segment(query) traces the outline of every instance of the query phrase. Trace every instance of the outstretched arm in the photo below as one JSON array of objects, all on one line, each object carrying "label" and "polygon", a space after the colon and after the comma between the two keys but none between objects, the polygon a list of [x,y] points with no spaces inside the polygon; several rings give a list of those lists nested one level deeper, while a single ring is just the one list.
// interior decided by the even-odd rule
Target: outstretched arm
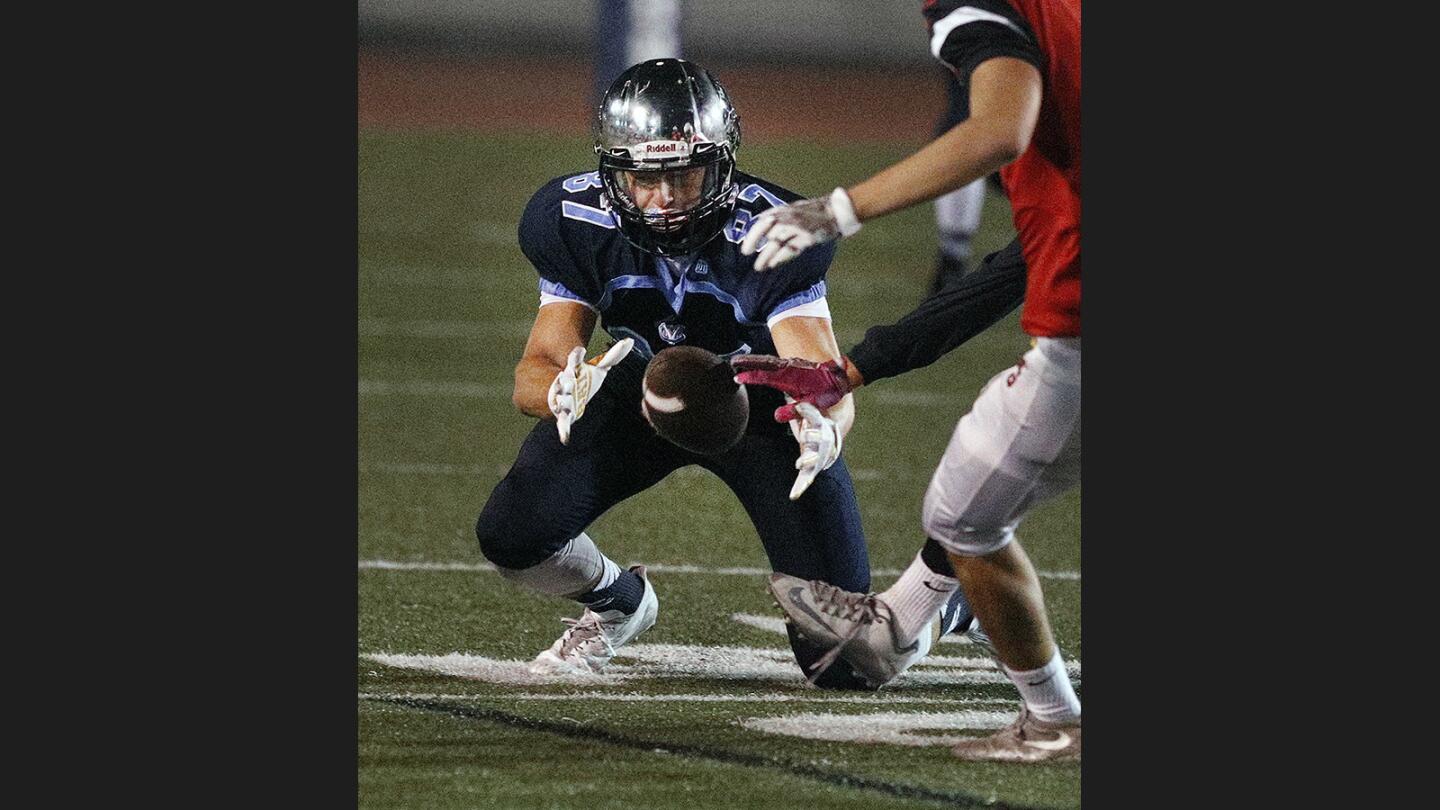
[{"label": "outstretched arm", "polygon": [[987,257],[980,267],[925,299],[911,312],[895,323],[868,328],[864,338],[847,353],[849,361],[846,369],[853,387],[928,366],[1013,311],[1023,302],[1026,288],[1026,269],[1018,241],[1012,241],[1007,247]]},{"label": "outstretched arm", "polygon": [[933,199],[987,175],[1017,158],[1028,147],[1038,117],[1042,91],[1041,75],[1031,63],[1011,56],[999,56],[982,61],[970,74],[970,117],[915,153],[849,189],[838,188],[829,195],[767,210],[753,220],[740,246],[743,254],[759,253],[753,267],[760,272],[788,261],[811,246],[856,233],[865,221]]},{"label": "outstretched arm", "polygon": [[970,117],[913,154],[847,190],[857,219],[862,222],[933,199],[992,173],[1017,158],[1028,147],[1038,116],[1042,92],[1041,75],[1031,63],[1012,57],[996,57],[979,64],[970,76]]},{"label": "outstretched arm", "polygon": [[[785,350],[776,346],[783,356],[743,355],[731,359],[739,382],[775,387],[800,402],[810,402],[826,408],[860,386],[926,366],[1000,320],[1023,302],[1026,286],[1026,270],[1017,240],[1007,247],[987,257],[981,267],[921,302],[916,309],[893,324],[869,328],[864,339],[843,358],[813,361],[783,354]],[[786,405],[775,414],[778,422],[793,418],[794,405]]]}]

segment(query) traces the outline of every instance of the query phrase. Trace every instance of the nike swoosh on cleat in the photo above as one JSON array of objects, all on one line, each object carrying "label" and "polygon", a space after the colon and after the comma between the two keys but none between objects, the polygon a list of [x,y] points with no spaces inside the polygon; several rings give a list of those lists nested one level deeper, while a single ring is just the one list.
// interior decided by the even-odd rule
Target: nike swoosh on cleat
[{"label": "nike swoosh on cleat", "polygon": [[803,612],[814,619],[822,626],[834,634],[835,630],[818,614],[807,606],[800,598],[804,590],[803,586],[794,586],[789,590],[788,595],[790,601]]},{"label": "nike swoosh on cleat", "polygon": [[1058,751],[1063,749],[1071,743],[1071,738],[1066,732],[1060,731],[1056,731],[1058,737],[1054,740],[1049,741],[1033,740],[1024,740],[1023,744],[1037,749],[1049,751]]}]

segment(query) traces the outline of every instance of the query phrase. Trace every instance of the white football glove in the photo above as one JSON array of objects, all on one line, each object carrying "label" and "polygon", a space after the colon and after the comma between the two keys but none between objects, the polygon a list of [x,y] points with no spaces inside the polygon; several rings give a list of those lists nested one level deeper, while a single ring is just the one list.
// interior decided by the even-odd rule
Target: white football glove
[{"label": "white football glove", "polygon": [[[750,255],[760,250],[754,264],[755,271],[763,271],[790,260],[809,247],[856,233],[861,227],[848,194],[843,188],[836,188],[828,197],[807,199],[786,206],[769,208],[754,219],[741,243],[741,254]],[[764,246],[760,247],[761,239],[769,237]]]},{"label": "white football glove", "polygon": [[621,361],[633,349],[634,339],[626,338],[613,345],[604,355],[585,362],[585,348],[577,345],[569,354],[565,368],[558,374],[548,390],[547,401],[551,412],[555,415],[561,444],[568,444],[572,423],[582,417],[588,403],[598,391],[610,369]]},{"label": "white football glove", "polygon": [[789,496],[791,501],[797,500],[811,484],[819,473],[833,465],[840,455],[842,447],[842,437],[836,422],[824,414],[814,404],[802,402],[796,405],[796,411],[802,417],[789,422],[790,427],[802,451],[795,464],[799,471]]}]

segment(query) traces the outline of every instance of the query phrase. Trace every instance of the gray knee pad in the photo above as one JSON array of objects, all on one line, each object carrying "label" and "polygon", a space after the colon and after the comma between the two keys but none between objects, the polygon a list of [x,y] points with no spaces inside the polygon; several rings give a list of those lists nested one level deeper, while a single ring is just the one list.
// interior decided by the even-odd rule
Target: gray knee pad
[{"label": "gray knee pad", "polygon": [[498,573],[507,579],[535,591],[561,597],[574,598],[589,592],[601,579],[604,572],[604,557],[587,534],[581,533],[554,554],[533,566],[522,569],[513,569],[497,566]]}]

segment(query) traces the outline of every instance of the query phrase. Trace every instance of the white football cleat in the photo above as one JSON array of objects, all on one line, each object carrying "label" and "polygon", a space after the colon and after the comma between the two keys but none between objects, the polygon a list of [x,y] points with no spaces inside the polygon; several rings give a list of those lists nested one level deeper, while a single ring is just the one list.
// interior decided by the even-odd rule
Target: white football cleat
[{"label": "white football cleat", "polygon": [[914,638],[907,641],[898,637],[898,629],[889,606],[875,594],[853,593],[817,580],[808,581],[777,573],[770,576],[768,586],[777,604],[800,635],[813,643],[831,647],[830,651],[815,662],[807,679],[812,683],[838,658],[842,658],[875,689],[892,681],[913,664],[927,655],[934,641],[936,625],[935,619],[926,624]]},{"label": "white football cleat", "polygon": [[644,580],[644,592],[639,606],[631,615],[616,611],[604,611],[597,613],[587,607],[578,619],[562,618],[562,622],[569,626],[562,636],[532,661],[528,669],[533,674],[600,674],[614,656],[617,650],[654,624],[658,613],[658,598],[646,575],[645,566],[635,566],[629,569]]}]

